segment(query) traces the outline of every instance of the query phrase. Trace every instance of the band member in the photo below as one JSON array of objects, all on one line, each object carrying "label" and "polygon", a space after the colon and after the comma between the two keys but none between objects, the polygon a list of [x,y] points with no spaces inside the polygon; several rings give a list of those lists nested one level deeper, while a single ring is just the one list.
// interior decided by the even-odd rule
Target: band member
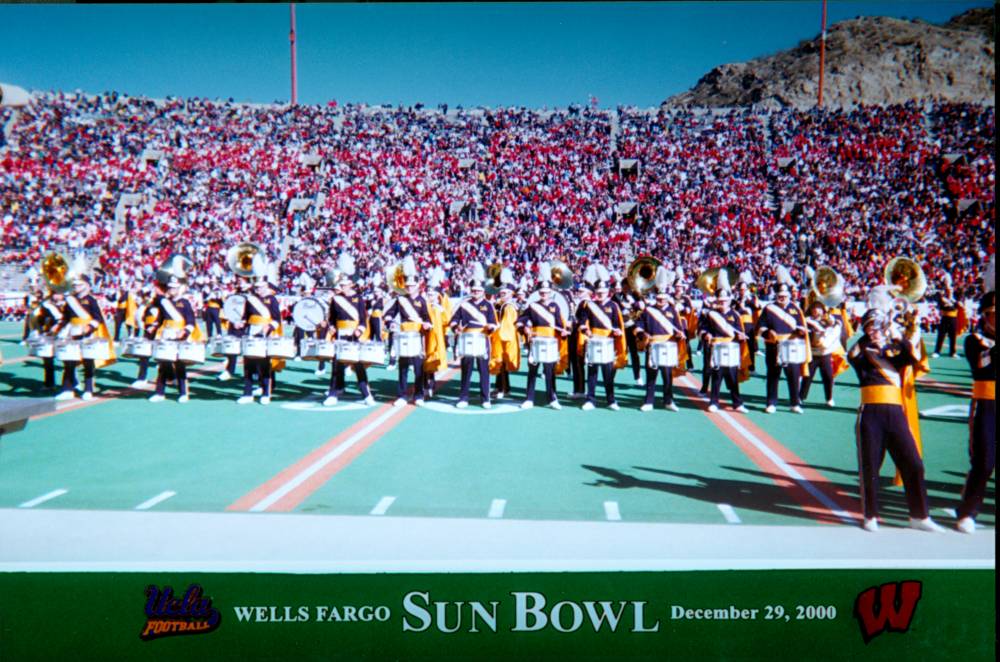
[{"label": "band member", "polygon": [[[53,290],[42,300],[32,321],[33,331],[40,335],[54,337],[53,331],[64,315],[64,296],[62,292]],[[43,360],[44,380],[44,388],[49,389],[55,388],[55,367],[54,358],[46,356]]]},{"label": "band member", "polygon": [[202,312],[203,320],[206,326],[206,335],[210,337],[223,334],[221,312],[224,303],[221,290],[215,286],[206,297],[204,306]]},{"label": "band member", "polygon": [[[551,268],[548,263],[542,261],[539,265],[538,300],[527,302],[519,315],[517,323],[519,329],[529,345],[537,338],[556,338],[560,348],[560,360],[553,363],[535,363],[530,357],[525,399],[521,405],[521,409],[531,409],[534,405],[535,388],[540,364],[544,375],[548,407],[555,409],[561,409],[556,388],[556,374],[567,352],[564,339],[568,336],[570,330],[560,307],[553,299]],[[613,403],[613,389],[610,396]]]},{"label": "band member", "polygon": [[[275,265],[264,268],[257,265],[253,293],[248,294],[244,307],[244,312],[240,328],[246,328],[245,337],[262,338],[282,336],[281,313],[278,301],[274,294],[275,284],[278,280]],[[254,402],[254,378],[256,376],[261,395],[259,402],[263,405],[270,404],[274,380],[271,374],[284,367],[284,361],[266,358],[253,358],[244,356],[244,388],[242,396],[236,400],[239,405]]]},{"label": "band member", "polygon": [[436,387],[436,372],[447,366],[447,344],[446,333],[452,312],[450,300],[444,289],[445,272],[441,267],[437,266],[432,269],[428,279],[425,296],[428,306],[432,327],[426,337],[425,347],[426,351],[423,369],[425,397],[432,398]]},{"label": "band member", "polygon": [[698,335],[698,315],[691,297],[687,294],[683,281],[683,271],[679,265],[676,269],[673,302],[676,310],[681,320],[686,335],[684,351],[687,357],[686,366],[688,370],[693,370],[694,366],[692,349],[690,341]]},{"label": "band member", "polygon": [[960,305],[953,292],[950,276],[944,282],[943,291],[937,295],[937,306],[940,313],[940,320],[938,324],[938,330],[933,357],[939,357],[946,337],[949,343],[949,357],[956,358],[956,338],[965,330],[959,328]]},{"label": "band member", "polygon": [[514,302],[514,281],[509,269],[503,268],[500,275],[495,312],[498,326],[491,337],[490,373],[496,375],[497,400],[505,397],[511,392],[510,374],[519,370],[521,359],[521,349],[517,325],[519,317],[518,309]]},{"label": "band member", "polygon": [[663,381],[663,399],[664,407],[672,411],[679,411],[673,400],[672,386],[673,372],[671,367],[664,366],[652,367],[651,357],[654,343],[673,342],[678,346],[678,365],[686,364],[686,357],[680,355],[685,337],[680,317],[672,304],[668,286],[668,273],[664,266],[658,266],[655,277],[656,287],[655,304],[645,306],[643,312],[636,322],[635,331],[641,345],[647,348],[645,368],[646,376],[645,383],[646,391],[644,404],[639,408],[643,412],[653,410],[655,398],[655,390],[658,374]]},{"label": "band member", "polygon": [[800,401],[805,402],[817,369],[820,372],[827,406],[834,407],[833,388],[835,377],[848,368],[845,358],[845,351],[840,343],[842,335],[842,325],[839,317],[829,315],[825,305],[819,301],[813,301],[808,308],[808,316],[806,323],[808,329],[812,360],[809,365],[808,372],[801,380]]},{"label": "band member", "polygon": [[918,452],[915,439],[902,404],[902,371],[920,362],[919,329],[907,329],[905,340],[890,340],[888,334],[889,318],[883,311],[869,308],[862,320],[863,335],[850,350],[847,358],[857,374],[861,390],[861,402],[856,427],[859,463],[860,489],[864,516],[863,529],[873,532],[878,530],[878,501],[879,473],[887,450],[901,475],[912,528],[928,531],[941,531],[940,527],[928,516],[927,498],[923,463]]},{"label": "band member", "polygon": [[965,533],[972,533],[975,529],[975,518],[984,498],[988,482],[994,471],[996,446],[995,413],[995,362],[997,350],[995,343],[995,291],[990,291],[980,299],[980,319],[977,332],[968,334],[965,343],[965,354],[970,366],[973,378],[973,396],[970,412],[970,469],[963,489],[961,502],[957,510],[957,529]]},{"label": "band member", "polygon": [[118,289],[116,294],[115,315],[114,319],[115,323],[114,340],[119,342],[121,328],[124,324],[127,328],[127,335],[131,335],[129,329],[133,329],[136,325],[135,315],[136,311],[136,304],[134,294],[123,286]]},{"label": "band member", "polygon": [[[369,338],[368,314],[364,300],[357,291],[351,278],[355,273],[353,257],[343,253],[338,260],[338,271],[332,278],[334,290],[329,309],[328,321],[331,332],[339,339],[355,342],[366,342]],[[346,364],[335,358],[326,398],[323,405],[330,406],[338,404],[338,399],[346,387]],[[359,362],[351,365],[356,375],[360,392],[366,405],[375,405],[375,398],[371,396],[365,364]]]},{"label": "band member", "polygon": [[776,301],[765,306],[761,311],[755,333],[763,336],[766,344],[765,349],[767,396],[766,413],[775,413],[778,399],[778,386],[782,371],[786,375],[792,412],[803,414],[800,398],[800,380],[803,373],[804,365],[808,365],[810,358],[807,353],[805,364],[796,363],[784,365],[779,362],[778,343],[791,338],[806,338],[807,334],[804,316],[800,308],[792,302],[792,293],[788,283],[779,283],[775,289]]},{"label": "band member", "polygon": [[484,286],[485,272],[481,264],[475,263],[473,267],[473,275],[469,285],[470,297],[462,302],[452,317],[450,326],[456,334],[480,334],[485,342],[481,356],[462,355],[461,360],[461,389],[459,399],[455,406],[460,409],[468,406],[469,394],[473,370],[478,372],[481,402],[484,409],[491,408],[489,381],[490,334],[498,328],[496,312],[492,304],[485,299],[485,290]]},{"label": "band member", "polygon": [[[699,333],[710,359],[709,413],[718,411],[721,384],[724,380],[731,397],[733,410],[743,413],[748,411],[742,402],[739,385],[742,377],[748,376],[749,360],[747,346],[748,335],[740,317],[731,307],[731,294],[727,288],[722,287],[716,290],[713,307],[706,310],[700,319]],[[740,365],[724,366],[718,363],[713,347],[720,343],[732,343],[737,341],[740,346]]]},{"label": "band member", "polygon": [[586,341],[581,331],[581,316],[592,296],[592,289],[585,282],[580,282],[577,287],[577,299],[575,307],[571,309],[573,314],[572,327],[568,343],[569,361],[573,386],[569,398],[574,399],[585,397],[586,385],[586,363],[583,350]]},{"label": "band member", "polygon": [[[82,359],[85,383],[82,399],[89,400],[93,399],[95,369],[114,363],[115,358],[108,330],[98,302],[91,292],[91,284],[90,277],[82,272],[86,267],[78,262],[74,270],[77,274],[72,281],[73,294],[67,296],[62,319],[53,329],[54,335],[60,335],[65,331],[72,340],[82,340],[93,337],[108,340],[109,358],[98,363],[91,359]],[[62,384],[62,392],[54,397],[58,400],[67,400],[75,397],[74,390],[77,386],[76,371],[78,361],[65,361]]]},{"label": "band member", "polygon": [[633,381],[638,386],[644,386],[645,382],[641,363],[639,359],[639,352],[635,329],[636,321],[641,314],[646,305],[642,297],[637,295],[628,288],[623,287],[622,291],[616,294],[613,298],[619,305],[623,315],[625,327],[625,339],[633,375]]},{"label": "band member", "polygon": [[[138,328],[136,332],[140,334],[147,340],[153,340],[160,318],[161,311],[159,299],[165,295],[164,285],[158,281],[154,281],[153,286],[148,289],[148,297],[137,313]],[[150,357],[139,357],[138,362],[138,371],[136,380],[131,384],[132,388],[140,389],[148,386],[148,373],[150,361]],[[164,366],[168,371],[166,377],[170,379],[169,366]]]},{"label": "band member", "polygon": [[[402,272],[402,276],[405,280],[406,295],[397,296],[385,312],[384,319],[393,320],[392,331],[397,334],[401,332],[420,332],[424,353],[427,347],[427,338],[433,327],[429,305],[425,297],[420,294],[420,287],[412,257],[408,257],[395,269]],[[399,369],[397,398],[393,406],[404,406],[407,402],[408,375],[411,367],[414,373],[414,405],[424,406],[424,355],[404,357],[400,355],[397,359]]]},{"label": "band member", "polygon": [[[736,288],[733,307],[740,316],[745,329],[752,330],[756,325],[759,316],[760,304],[759,299],[750,289],[751,277],[749,272],[742,272]],[[755,372],[755,360],[758,349],[757,337],[751,332],[748,338],[748,349],[750,356],[750,371]]]},{"label": "band member", "polygon": [[586,303],[581,309],[578,319],[581,325],[581,333],[589,340],[594,337],[613,338],[615,351],[615,356],[612,362],[599,365],[588,365],[587,399],[582,408],[585,411],[594,409],[598,371],[602,374],[608,407],[616,412],[619,408],[614,394],[614,379],[616,370],[625,366],[627,359],[627,350],[624,337],[624,321],[619,306],[609,298],[610,288],[608,271],[601,265],[590,265],[587,270],[592,275],[589,279],[586,272],[584,279],[596,283],[594,290],[594,299]]},{"label": "band member", "polygon": [[[699,334],[698,341],[698,350],[701,354],[703,363],[702,370],[702,382],[699,392],[702,395],[708,395],[711,384],[711,374],[712,368],[711,345],[706,340],[703,334]],[[702,329],[705,323],[705,319],[710,312],[717,307],[718,302],[714,294],[705,294],[702,300],[702,306],[697,312],[695,328]]]},{"label": "band member", "polygon": [[[158,298],[159,316],[154,328],[154,337],[159,340],[196,342],[204,339],[196,323],[196,319],[192,303],[184,296],[186,277],[181,272],[172,274],[166,279],[166,294]],[[178,403],[185,403],[189,401],[187,378],[187,365],[180,360],[169,362],[159,362],[155,393],[149,397],[149,402],[162,402],[165,398],[165,390],[168,373],[176,379],[179,394]]]},{"label": "band member", "polygon": [[[226,319],[221,325],[224,333],[232,337],[238,338],[242,338],[246,336],[247,330],[241,319],[231,320]],[[237,370],[238,355],[233,354],[226,357],[226,366],[220,374],[218,380],[224,382],[230,380]],[[236,286],[237,293],[245,296],[251,293],[252,285],[248,279],[244,277],[238,277],[236,280]],[[237,313],[233,314],[238,314],[239,308],[237,303]],[[244,371],[246,374],[246,367],[244,363]],[[223,303],[225,311],[225,299]]]}]

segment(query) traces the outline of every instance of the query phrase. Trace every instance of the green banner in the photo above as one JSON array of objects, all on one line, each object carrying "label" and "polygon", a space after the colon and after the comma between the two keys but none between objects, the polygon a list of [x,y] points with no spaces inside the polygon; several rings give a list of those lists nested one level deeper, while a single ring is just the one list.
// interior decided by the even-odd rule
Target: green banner
[{"label": "green banner", "polygon": [[550,659],[597,660],[679,659],[850,659],[993,660],[995,655],[995,570],[892,570],[832,570],[588,573],[299,575],[200,573],[0,573],[0,660],[106,659],[211,660],[301,659],[334,660]]}]

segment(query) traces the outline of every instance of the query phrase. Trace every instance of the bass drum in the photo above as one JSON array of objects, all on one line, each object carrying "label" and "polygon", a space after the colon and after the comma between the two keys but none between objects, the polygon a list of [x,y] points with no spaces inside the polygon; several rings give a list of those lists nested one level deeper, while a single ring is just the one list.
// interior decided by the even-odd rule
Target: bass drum
[{"label": "bass drum", "polygon": [[230,323],[237,322],[242,322],[247,296],[240,294],[233,294],[226,298],[223,305],[222,312],[223,317]]},{"label": "bass drum", "polygon": [[328,306],[321,300],[315,297],[305,297],[297,302],[292,309],[292,317],[296,326],[306,332],[313,332],[321,324],[326,321],[328,314]]}]

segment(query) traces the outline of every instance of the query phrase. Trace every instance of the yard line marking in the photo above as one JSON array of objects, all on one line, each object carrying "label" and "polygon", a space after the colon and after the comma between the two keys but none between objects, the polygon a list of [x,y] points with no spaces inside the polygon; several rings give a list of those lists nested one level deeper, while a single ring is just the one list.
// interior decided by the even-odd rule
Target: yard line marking
[{"label": "yard line marking", "polygon": [[940,508],[941,512],[952,518],[956,518],[957,517],[957,513],[955,509],[951,508]]},{"label": "yard line marking", "polygon": [[734,510],[732,506],[728,504],[717,504],[718,509],[719,509],[728,523],[733,524],[740,524],[741,520]]},{"label": "yard line marking", "polygon": [[607,521],[620,521],[621,517],[618,503],[614,501],[607,501],[603,504]]},{"label": "yard line marking", "polygon": [[160,503],[176,495],[176,492],[172,491],[165,491],[136,506],[135,510],[147,510]]},{"label": "yard line marking", "polygon": [[[729,439],[738,445],[758,467],[767,471],[776,470],[791,479],[800,490],[791,490],[805,510],[825,515],[830,513],[845,524],[855,524],[860,516],[839,505],[832,497],[816,487],[815,483],[828,483],[825,477],[816,470],[810,469],[800,471],[792,467],[791,463],[809,465],[745,416],[722,411],[712,413],[702,410]],[[689,374],[676,381],[688,392],[690,398],[706,403],[710,400],[696,391],[701,382]],[[818,508],[812,503],[813,498],[823,507]]]},{"label": "yard line marking", "polygon": [[503,518],[505,507],[507,502],[503,499],[493,499],[491,503],[488,515],[489,518]]},{"label": "yard line marking", "polygon": [[377,504],[369,514],[379,516],[385,514],[397,498],[394,496],[384,496]]},{"label": "yard line marking", "polygon": [[23,503],[18,506],[21,508],[31,508],[42,503],[58,497],[68,492],[68,490],[60,488],[38,497]]},{"label": "yard line marking", "polygon": [[[259,512],[263,511],[280,512],[291,511],[395,426],[419,408],[410,406],[398,407],[385,404],[311,452],[303,458],[228,506],[225,510]],[[437,382],[439,387],[458,373],[451,368]]]}]

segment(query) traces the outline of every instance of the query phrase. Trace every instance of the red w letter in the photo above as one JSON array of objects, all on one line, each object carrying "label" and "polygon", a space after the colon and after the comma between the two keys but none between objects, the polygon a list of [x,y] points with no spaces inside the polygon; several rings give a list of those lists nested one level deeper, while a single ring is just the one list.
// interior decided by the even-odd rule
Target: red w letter
[{"label": "red w letter", "polygon": [[897,583],[889,583],[866,589],[857,596],[854,607],[854,615],[858,620],[862,636],[866,644],[887,629],[893,632],[906,632],[909,628],[918,602],[922,593],[922,582],[910,580]]}]

